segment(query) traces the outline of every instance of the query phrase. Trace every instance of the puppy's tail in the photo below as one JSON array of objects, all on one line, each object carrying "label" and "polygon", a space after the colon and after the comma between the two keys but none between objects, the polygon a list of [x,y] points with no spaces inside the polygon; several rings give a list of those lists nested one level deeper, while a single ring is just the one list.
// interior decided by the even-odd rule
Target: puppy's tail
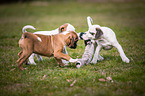
[{"label": "puppy's tail", "polygon": [[25,32],[24,34],[23,32],[21,39],[28,38],[34,41],[38,41],[37,42],[39,41],[42,42],[41,38],[34,34],[29,32]]},{"label": "puppy's tail", "polygon": [[25,30],[29,28],[35,30],[37,29],[35,28],[34,27],[30,25],[27,25],[23,27],[22,30],[23,33],[28,31]]},{"label": "puppy's tail", "polygon": [[89,27],[92,26],[93,21],[91,17],[89,15],[87,18],[87,22]]}]

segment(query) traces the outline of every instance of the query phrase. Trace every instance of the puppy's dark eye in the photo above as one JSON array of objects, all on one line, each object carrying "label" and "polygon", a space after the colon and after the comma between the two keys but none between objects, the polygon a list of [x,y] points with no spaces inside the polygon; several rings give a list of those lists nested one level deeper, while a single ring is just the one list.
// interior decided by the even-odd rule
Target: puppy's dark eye
[{"label": "puppy's dark eye", "polygon": [[94,35],[96,33],[90,32],[88,32],[92,35]]}]

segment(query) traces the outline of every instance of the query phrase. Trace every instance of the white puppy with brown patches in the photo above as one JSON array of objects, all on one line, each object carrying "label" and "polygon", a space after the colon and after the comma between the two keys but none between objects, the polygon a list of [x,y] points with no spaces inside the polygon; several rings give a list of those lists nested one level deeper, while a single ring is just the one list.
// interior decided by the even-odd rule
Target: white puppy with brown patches
[{"label": "white puppy with brown patches", "polygon": [[[67,31],[75,31],[75,30],[74,26],[68,23],[66,23],[62,25],[58,28],[54,30],[48,31],[39,31],[32,33],[35,34],[48,35],[55,35],[62,32]],[[43,61],[42,57],[40,55],[36,54],[33,53],[29,58],[29,64],[37,65],[36,64],[34,60],[34,56],[36,56],[38,60],[39,61]],[[29,28],[35,30],[36,30],[33,26],[29,25],[27,25],[23,27],[22,31],[23,33],[28,31],[25,30]],[[67,49],[66,51],[66,47],[64,47],[63,53],[68,54]],[[69,62],[65,60],[62,59],[62,61],[64,64],[68,64]]]},{"label": "white puppy with brown patches", "polygon": [[92,63],[96,64],[99,56],[99,51],[100,53],[101,49],[108,50],[112,49],[113,47],[117,48],[117,49],[120,54],[120,56],[123,62],[129,63],[130,60],[128,59],[123,50],[121,46],[118,42],[116,38],[116,36],[113,30],[107,27],[102,27],[98,25],[92,25],[91,22],[93,21],[91,17],[90,18],[88,15],[87,20],[89,28],[89,29],[83,37],[86,39],[95,40],[93,41],[97,42],[97,46],[95,50],[94,56],[91,62]]}]

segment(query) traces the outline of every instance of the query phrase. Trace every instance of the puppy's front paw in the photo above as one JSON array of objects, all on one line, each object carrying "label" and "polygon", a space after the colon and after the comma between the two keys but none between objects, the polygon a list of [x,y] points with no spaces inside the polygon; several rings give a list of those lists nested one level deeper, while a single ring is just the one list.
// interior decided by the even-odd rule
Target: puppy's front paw
[{"label": "puppy's front paw", "polygon": [[131,61],[127,58],[125,58],[124,57],[123,62],[128,63]]},{"label": "puppy's front paw", "polygon": [[78,59],[72,59],[72,57],[69,61],[69,62],[74,63],[78,61]]}]

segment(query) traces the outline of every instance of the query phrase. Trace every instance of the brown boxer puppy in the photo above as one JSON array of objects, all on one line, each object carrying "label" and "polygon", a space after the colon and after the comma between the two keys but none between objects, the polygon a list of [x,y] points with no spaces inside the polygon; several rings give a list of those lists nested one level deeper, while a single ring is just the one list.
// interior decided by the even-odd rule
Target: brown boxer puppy
[{"label": "brown boxer puppy", "polygon": [[64,66],[64,65],[61,60],[62,59],[64,59],[68,61],[73,63],[77,61],[77,59],[73,59],[69,56],[66,54],[62,53],[63,50],[65,45],[73,49],[75,49],[77,46],[78,36],[76,32],[72,31],[68,32],[67,31],[63,32],[59,34],[48,36],[39,34],[35,34],[27,32],[23,33],[21,39],[19,41],[19,47],[22,49],[18,54],[20,58],[17,60],[17,64],[20,69],[23,70],[25,69],[22,67],[22,63],[26,61],[32,53],[34,53],[45,56],[49,57],[54,56],[59,66]]}]

